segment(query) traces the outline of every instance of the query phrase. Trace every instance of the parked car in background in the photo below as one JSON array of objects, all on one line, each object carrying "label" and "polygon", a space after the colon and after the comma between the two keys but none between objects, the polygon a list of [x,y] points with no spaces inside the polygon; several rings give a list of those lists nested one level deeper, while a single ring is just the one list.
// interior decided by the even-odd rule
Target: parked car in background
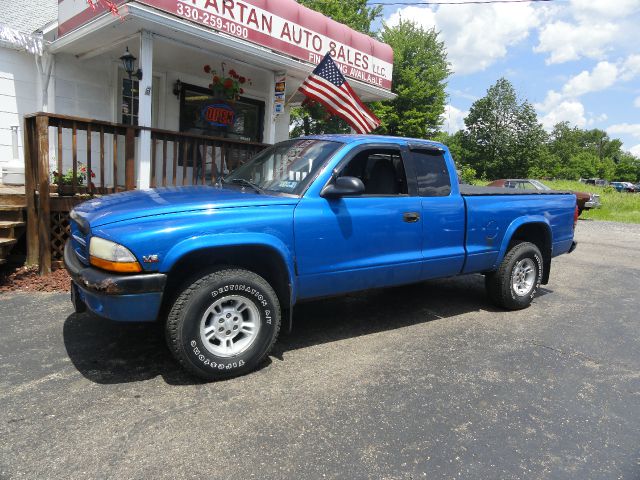
[{"label": "parked car in background", "polygon": [[589,185],[594,185],[602,187],[604,187],[608,186],[609,182],[608,181],[604,179],[594,178],[591,178],[587,179],[581,179],[580,181]]},{"label": "parked car in background", "polygon": [[614,187],[618,192],[630,192],[632,193],[637,191],[636,186],[630,182],[612,182],[611,181],[610,186]]},{"label": "parked car in background", "polygon": [[[526,190],[548,191],[552,190],[551,188],[539,181],[534,179],[499,179],[488,184],[489,187],[499,187],[512,188]],[[577,204],[579,211],[579,215],[584,210],[601,207],[600,196],[596,194],[591,193],[574,191],[577,200]]]}]

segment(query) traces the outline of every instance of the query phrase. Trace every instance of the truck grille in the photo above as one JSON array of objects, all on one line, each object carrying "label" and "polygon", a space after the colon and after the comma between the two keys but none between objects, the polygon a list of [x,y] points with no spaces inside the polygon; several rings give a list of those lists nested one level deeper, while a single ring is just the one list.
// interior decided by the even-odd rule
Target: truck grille
[{"label": "truck grille", "polygon": [[71,227],[71,238],[72,246],[79,260],[86,265],[90,264],[89,263],[88,258],[89,257],[88,250],[88,240],[89,236],[84,234],[81,230],[78,224],[75,220],[71,219],[70,223]]}]

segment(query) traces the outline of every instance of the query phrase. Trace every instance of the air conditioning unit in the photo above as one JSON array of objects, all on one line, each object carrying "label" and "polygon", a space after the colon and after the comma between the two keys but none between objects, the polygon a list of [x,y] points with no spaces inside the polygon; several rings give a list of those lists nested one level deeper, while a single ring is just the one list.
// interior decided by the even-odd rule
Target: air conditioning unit
[{"label": "air conditioning unit", "polygon": [[25,185],[25,180],[24,167],[10,167],[4,166],[0,167],[2,172],[1,179],[1,183],[5,185]]}]

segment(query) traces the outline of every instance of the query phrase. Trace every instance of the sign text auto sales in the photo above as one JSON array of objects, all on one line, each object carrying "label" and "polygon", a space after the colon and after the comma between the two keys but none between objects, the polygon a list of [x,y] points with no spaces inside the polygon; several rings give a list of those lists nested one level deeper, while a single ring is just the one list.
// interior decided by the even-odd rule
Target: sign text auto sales
[{"label": "sign text auto sales", "polygon": [[172,0],[143,0],[144,2],[166,10],[170,10],[182,17],[208,26],[219,31],[257,43],[278,51],[283,52],[314,64],[318,64],[326,52],[330,52],[332,56],[346,76],[389,89],[391,85],[392,64],[347,45],[251,4],[236,0]]}]

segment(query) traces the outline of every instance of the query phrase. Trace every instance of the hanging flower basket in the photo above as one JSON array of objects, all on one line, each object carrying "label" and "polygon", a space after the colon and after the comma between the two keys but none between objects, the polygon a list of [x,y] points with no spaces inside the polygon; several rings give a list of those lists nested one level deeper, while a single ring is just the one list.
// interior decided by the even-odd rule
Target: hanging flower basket
[{"label": "hanging flower basket", "polygon": [[244,87],[247,84],[251,85],[251,79],[245,77],[240,75],[233,69],[229,70],[228,75],[225,71],[225,62],[221,63],[221,75],[209,65],[204,66],[204,72],[211,75],[211,83],[208,85],[214,97],[231,103],[237,101],[244,92]]}]

